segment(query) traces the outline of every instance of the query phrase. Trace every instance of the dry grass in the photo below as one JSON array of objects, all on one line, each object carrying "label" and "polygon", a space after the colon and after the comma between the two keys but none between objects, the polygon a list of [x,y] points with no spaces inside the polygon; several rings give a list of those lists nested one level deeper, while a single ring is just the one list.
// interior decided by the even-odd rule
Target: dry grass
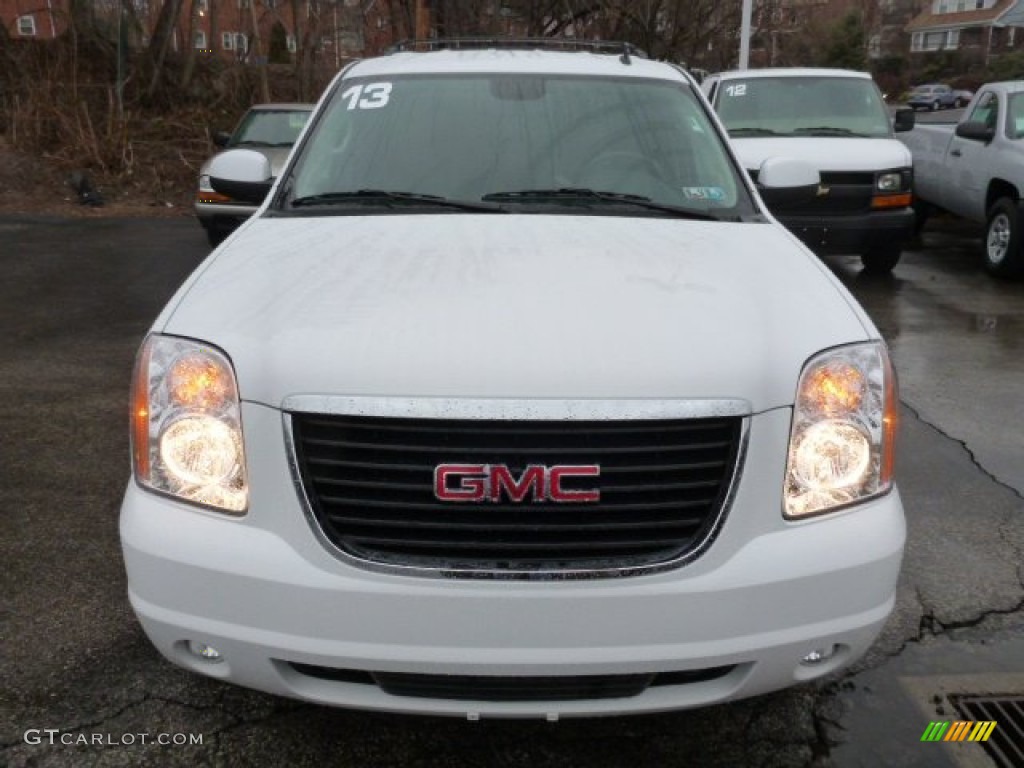
[{"label": "dry grass", "polygon": [[[113,74],[117,61],[91,60],[91,66],[83,66],[82,54],[59,42],[40,45],[0,47],[0,210],[95,215],[114,211],[128,213],[190,214],[199,167],[214,150],[209,132],[231,129],[258,92],[252,69],[206,62],[187,89],[177,86],[170,75],[158,98],[147,101],[136,91],[139,78],[128,76],[119,105]],[[81,206],[67,179],[75,171],[86,173],[107,203],[104,211]],[[289,72],[278,70],[273,79],[273,98],[284,101],[294,98]],[[170,62],[168,72],[177,74],[181,62]]]}]

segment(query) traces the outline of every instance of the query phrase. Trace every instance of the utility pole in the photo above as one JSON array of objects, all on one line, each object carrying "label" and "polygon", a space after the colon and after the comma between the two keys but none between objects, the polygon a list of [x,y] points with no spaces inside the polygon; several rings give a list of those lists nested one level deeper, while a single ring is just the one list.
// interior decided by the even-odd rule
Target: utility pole
[{"label": "utility pole", "polygon": [[752,0],[743,0],[742,6],[741,38],[738,69],[744,70],[749,68],[750,39],[751,35]]}]

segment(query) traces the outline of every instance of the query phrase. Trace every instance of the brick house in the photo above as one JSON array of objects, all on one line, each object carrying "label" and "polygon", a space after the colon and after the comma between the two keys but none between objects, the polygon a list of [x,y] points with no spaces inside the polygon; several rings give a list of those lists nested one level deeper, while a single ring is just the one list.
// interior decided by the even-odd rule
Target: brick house
[{"label": "brick house", "polygon": [[[268,58],[272,50],[289,58],[301,48],[315,49],[326,66],[336,67],[354,57],[377,52],[391,42],[391,25],[387,13],[388,3],[357,0],[183,0],[181,13],[172,38],[172,50],[181,51],[190,46],[203,54],[257,63]],[[0,22],[11,39],[50,40],[66,33],[69,20],[69,0],[0,0]],[[155,27],[162,2],[158,0],[133,0],[134,16],[139,25],[127,36],[130,46],[144,46]],[[113,36],[119,21],[120,0],[94,0],[93,9],[100,24]]]},{"label": "brick house", "polygon": [[906,30],[911,39],[911,53],[922,56],[941,51],[957,51],[976,63],[985,65],[992,56],[1016,50],[1024,50],[1024,2],[1020,0],[932,0],[925,9],[907,25]]},{"label": "brick house", "polygon": [[8,36],[15,39],[53,39],[62,34],[67,27],[66,0],[0,0],[0,21]]}]

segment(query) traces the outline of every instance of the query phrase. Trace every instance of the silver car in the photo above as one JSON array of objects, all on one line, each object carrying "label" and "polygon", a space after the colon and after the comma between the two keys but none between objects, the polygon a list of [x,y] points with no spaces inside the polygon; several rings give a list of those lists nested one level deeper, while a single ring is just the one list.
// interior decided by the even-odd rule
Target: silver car
[{"label": "silver car", "polygon": [[[222,149],[248,148],[266,155],[276,178],[315,105],[299,103],[255,104],[242,117],[233,133],[219,132],[212,139]],[[209,167],[212,157],[201,167],[195,203],[196,212],[211,245],[217,245],[258,208],[256,204],[235,199],[213,189],[210,182]]]}]

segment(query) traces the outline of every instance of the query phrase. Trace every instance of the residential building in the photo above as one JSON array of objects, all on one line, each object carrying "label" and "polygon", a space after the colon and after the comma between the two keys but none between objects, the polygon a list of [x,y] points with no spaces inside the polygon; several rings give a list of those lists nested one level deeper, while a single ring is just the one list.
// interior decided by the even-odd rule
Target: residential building
[{"label": "residential building", "polygon": [[[375,53],[391,42],[391,25],[388,15],[389,3],[355,0],[183,0],[182,9],[171,40],[172,50],[181,52],[191,47],[202,54],[257,63],[269,60],[272,52],[281,60],[289,60],[301,50],[315,51],[324,68],[337,68],[354,57]],[[53,40],[65,33],[69,25],[70,0],[0,0],[0,22],[11,39]],[[155,28],[162,4],[161,0],[132,0],[130,13],[124,13],[120,0],[94,0],[91,9],[102,31],[114,40],[119,36],[118,27],[125,25],[121,34],[133,48],[146,46]]]},{"label": "residential building", "polygon": [[1024,48],[1024,0],[932,0],[924,10],[907,25],[906,30],[911,39],[911,53],[923,55],[943,51],[959,51],[965,59],[985,65],[992,56]]},{"label": "residential building", "polygon": [[56,38],[66,30],[67,24],[66,0],[0,0],[0,22],[9,37],[13,39],[29,39],[46,40]]}]

